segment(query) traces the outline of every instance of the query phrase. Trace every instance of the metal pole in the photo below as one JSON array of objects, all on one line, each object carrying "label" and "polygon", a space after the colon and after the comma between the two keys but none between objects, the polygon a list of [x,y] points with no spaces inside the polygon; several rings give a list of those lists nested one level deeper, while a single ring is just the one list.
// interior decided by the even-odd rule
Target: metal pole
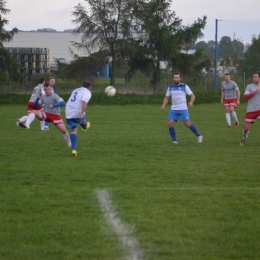
[{"label": "metal pole", "polygon": [[244,90],[245,88],[245,71],[244,73]]},{"label": "metal pole", "polygon": [[214,67],[214,90],[217,90],[218,76],[217,66],[218,56],[218,19],[216,19],[215,37],[215,60],[214,64],[215,62]]}]

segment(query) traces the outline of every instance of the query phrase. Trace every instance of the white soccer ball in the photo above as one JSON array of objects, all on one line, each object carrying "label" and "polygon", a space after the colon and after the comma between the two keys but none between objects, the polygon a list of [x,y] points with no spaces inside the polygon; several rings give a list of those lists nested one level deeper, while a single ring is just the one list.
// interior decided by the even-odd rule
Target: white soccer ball
[{"label": "white soccer ball", "polygon": [[110,97],[114,96],[116,93],[116,89],[112,86],[108,86],[107,88],[106,86],[105,93],[106,95]]}]

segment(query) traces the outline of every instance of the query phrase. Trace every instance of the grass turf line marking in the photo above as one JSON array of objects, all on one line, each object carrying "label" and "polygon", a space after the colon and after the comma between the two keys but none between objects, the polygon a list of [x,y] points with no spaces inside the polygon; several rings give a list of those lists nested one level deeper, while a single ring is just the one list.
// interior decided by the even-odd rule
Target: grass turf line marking
[{"label": "grass turf line marking", "polygon": [[139,248],[138,241],[134,238],[130,236],[134,229],[122,223],[116,212],[111,200],[109,194],[106,190],[95,190],[101,207],[101,209],[107,222],[112,228],[118,237],[123,247],[127,254],[126,257],[127,260],[139,260],[143,259],[142,253]]}]

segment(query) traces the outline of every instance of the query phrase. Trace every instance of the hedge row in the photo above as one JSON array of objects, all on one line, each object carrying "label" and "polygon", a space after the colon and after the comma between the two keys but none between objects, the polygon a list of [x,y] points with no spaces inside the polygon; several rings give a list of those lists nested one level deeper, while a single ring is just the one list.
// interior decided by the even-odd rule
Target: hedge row
[{"label": "hedge row", "polygon": [[[160,93],[160,94],[143,95],[145,94],[117,94],[113,97],[108,97],[103,93],[99,93],[95,92],[92,93],[92,97],[89,105],[116,105],[139,104],[154,104],[161,105],[165,94]],[[220,91],[199,91],[194,93],[196,97],[195,104],[213,103],[220,103],[221,93]],[[27,94],[0,94],[0,104],[26,104],[31,96]],[[66,101],[67,101],[70,95],[68,94],[61,94],[60,96]],[[242,99],[241,97],[241,101],[243,101]]]}]

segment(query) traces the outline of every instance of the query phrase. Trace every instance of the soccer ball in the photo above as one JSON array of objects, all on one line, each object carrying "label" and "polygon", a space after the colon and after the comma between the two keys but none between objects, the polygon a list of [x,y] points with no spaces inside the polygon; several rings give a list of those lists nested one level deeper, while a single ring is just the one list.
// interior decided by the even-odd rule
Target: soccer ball
[{"label": "soccer ball", "polygon": [[112,86],[108,86],[107,88],[106,86],[105,93],[106,95],[110,97],[114,96],[116,93],[116,89]]}]

